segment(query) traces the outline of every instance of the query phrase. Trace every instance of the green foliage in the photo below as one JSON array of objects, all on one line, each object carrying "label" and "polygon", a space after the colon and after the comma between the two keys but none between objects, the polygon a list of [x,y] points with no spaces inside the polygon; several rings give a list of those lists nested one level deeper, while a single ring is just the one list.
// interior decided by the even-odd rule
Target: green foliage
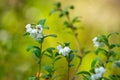
[{"label": "green foliage", "polygon": [[39,20],[37,24],[39,24],[43,26],[44,26],[44,25],[46,21],[45,19],[40,19],[42,20]]},{"label": "green foliage", "polygon": [[77,73],[77,75],[81,75],[84,74],[90,76],[91,74],[87,71],[81,71]]},{"label": "green foliage", "polygon": [[36,80],[36,77],[32,76],[34,77],[29,77],[29,79],[27,80]]},{"label": "green foliage", "polygon": [[29,51],[32,49],[32,53],[38,58],[40,58],[41,52],[40,54],[41,50],[39,47],[35,46],[28,46],[26,50]]},{"label": "green foliage", "polygon": [[98,61],[99,61],[99,58],[97,57],[94,59],[93,60],[91,64],[91,70],[90,71],[94,73],[94,70]]},{"label": "green foliage", "polygon": [[44,38],[48,37],[52,37],[56,38],[58,36],[55,34],[51,34],[44,36]]}]

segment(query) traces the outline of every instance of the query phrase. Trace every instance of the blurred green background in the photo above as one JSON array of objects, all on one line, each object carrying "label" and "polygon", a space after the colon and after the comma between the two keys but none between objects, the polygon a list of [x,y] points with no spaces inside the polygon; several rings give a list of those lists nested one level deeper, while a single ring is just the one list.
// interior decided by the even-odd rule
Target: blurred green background
[{"label": "blurred green background", "polygon": [[[69,30],[67,30],[63,25],[63,21],[67,18],[63,18],[59,19],[58,14],[59,13],[56,13],[51,16],[48,15],[50,11],[53,7],[53,3],[57,1],[57,0],[0,0],[0,80],[27,80],[29,76],[35,75],[37,70],[36,59],[31,53],[26,52],[26,47],[30,45],[38,45],[34,40],[28,37],[23,36],[25,28],[25,25],[29,23],[35,23],[40,19],[44,18],[46,19],[46,23],[50,28],[50,30],[44,32],[47,34],[50,33],[54,33],[58,35],[58,37],[54,39],[50,38],[46,39],[43,48],[49,47],[54,47],[58,45],[57,42],[70,42],[71,44],[71,48],[73,49],[77,49],[75,42],[72,35]],[[72,19],[75,16],[81,16],[81,22],[76,26],[80,27],[84,27],[82,29],[78,29],[79,35],[79,39],[81,43],[81,46],[88,50],[95,50],[95,49],[92,43],[92,39],[93,37],[103,33],[107,34],[110,32],[120,32],[120,1],[118,0],[59,0],[62,4],[64,8],[65,6],[70,5],[74,5],[75,9],[71,11],[70,15]],[[94,55],[87,55],[84,60],[81,67],[79,68],[82,70],[88,70],[90,65],[91,60],[96,56]],[[116,36],[112,38],[111,42],[120,42],[120,37]],[[58,65],[62,65],[65,64],[64,59],[63,62],[59,62],[60,64]],[[43,61],[43,65],[48,64],[44,59]],[[77,61],[73,63],[77,64]],[[89,61],[85,61],[89,59]],[[62,77],[63,79],[66,77]]]}]

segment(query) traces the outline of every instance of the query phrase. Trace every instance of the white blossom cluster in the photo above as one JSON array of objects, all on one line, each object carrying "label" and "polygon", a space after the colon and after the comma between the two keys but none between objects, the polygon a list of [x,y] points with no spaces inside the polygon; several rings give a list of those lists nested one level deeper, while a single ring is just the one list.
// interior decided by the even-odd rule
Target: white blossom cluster
[{"label": "white blossom cluster", "polygon": [[58,53],[64,56],[68,56],[68,55],[71,50],[68,46],[63,47],[60,45],[57,46]]},{"label": "white blossom cluster", "polygon": [[96,80],[102,77],[102,76],[105,71],[104,67],[98,67],[100,68],[95,68],[95,74],[92,74],[90,78],[92,80]]},{"label": "white blossom cluster", "polygon": [[113,68],[117,68],[120,67],[116,64],[120,64],[120,60],[116,61],[114,61],[114,63],[112,65]]},{"label": "white blossom cluster", "polygon": [[104,47],[104,43],[97,40],[99,39],[96,37],[94,38],[92,39],[94,40],[92,40],[94,44],[95,47]]},{"label": "white blossom cluster", "polygon": [[41,40],[43,38],[42,29],[43,31],[42,25],[36,25],[35,28],[34,27],[33,29],[31,24],[28,24],[24,27],[26,28],[26,32],[28,32],[32,38],[33,38],[37,41]]}]

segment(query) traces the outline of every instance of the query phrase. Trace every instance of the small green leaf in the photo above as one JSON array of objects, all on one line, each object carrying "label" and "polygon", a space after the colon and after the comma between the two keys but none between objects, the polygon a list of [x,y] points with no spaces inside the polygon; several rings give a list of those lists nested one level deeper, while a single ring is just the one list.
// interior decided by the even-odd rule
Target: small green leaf
[{"label": "small green leaf", "polygon": [[77,17],[73,18],[72,22],[74,23],[75,22],[80,22],[78,15]]},{"label": "small green leaf", "polygon": [[99,58],[97,57],[94,59],[93,60],[91,64],[91,69],[95,68],[96,66],[97,61],[99,61]]},{"label": "small green leaf", "polygon": [[64,20],[64,25],[65,27],[69,27],[69,22],[65,21]]},{"label": "small green leaf", "polygon": [[78,75],[82,74],[89,75],[90,77],[91,74],[87,71],[81,71],[76,74]]},{"label": "small green leaf", "polygon": [[119,35],[119,33],[118,32],[115,32],[108,34],[107,38],[109,38],[111,35],[116,34],[114,35]]},{"label": "small green leaf", "polygon": [[55,60],[55,62],[61,59],[61,57],[57,57]]},{"label": "small green leaf", "polygon": [[111,49],[112,49],[117,46],[114,44],[112,44],[108,47]]},{"label": "small green leaf", "polygon": [[68,7],[71,9],[74,9],[74,6],[72,5]]},{"label": "small green leaf", "polygon": [[68,67],[70,67],[74,66],[74,64],[68,64]]},{"label": "small green leaf", "polygon": [[52,37],[56,38],[58,36],[55,34],[51,34],[44,36],[44,38],[48,37]]},{"label": "small green leaf", "polygon": [[61,12],[59,16],[60,18],[64,16],[64,13]]},{"label": "small green leaf", "polygon": [[32,76],[34,77],[29,77],[29,80],[36,80],[36,77]]},{"label": "small green leaf", "polygon": [[110,79],[113,80],[118,80],[113,76],[115,75],[109,75]]},{"label": "small green leaf", "polygon": [[69,61],[71,62],[73,60],[74,56],[75,55],[71,53],[70,55],[69,53]]},{"label": "small green leaf", "polygon": [[32,51],[33,54],[38,58],[40,58],[40,49],[34,48]]},{"label": "small green leaf", "polygon": [[42,20],[39,20],[37,24],[39,24],[43,26],[44,26],[46,20],[44,19],[40,19]]},{"label": "small green leaf", "polygon": [[110,79],[106,77],[102,77],[102,79],[107,80],[108,80]]},{"label": "small green leaf", "polygon": [[55,5],[58,9],[59,8],[61,7],[61,3],[60,2],[56,2]]},{"label": "small green leaf", "polygon": [[52,56],[48,54],[43,54],[49,57],[50,58],[52,58]]},{"label": "small green leaf", "polygon": [[30,51],[30,50],[35,48],[40,49],[39,47],[35,46],[28,46],[26,49],[26,51]]},{"label": "small green leaf", "polygon": [[48,74],[42,74],[42,76],[40,77],[47,79],[49,78]]},{"label": "small green leaf", "polygon": [[53,67],[48,65],[44,66],[43,68],[49,73],[53,72]]},{"label": "small green leaf", "polygon": [[96,52],[94,52],[98,55],[99,52],[103,52],[106,56],[108,52],[109,51],[105,51],[107,50],[101,48],[97,48]]},{"label": "small green leaf", "polygon": [[49,47],[51,48],[47,48],[46,51],[49,53],[53,53],[53,49],[54,50],[56,49],[53,47]]},{"label": "small green leaf", "polygon": [[23,36],[26,36],[31,34],[27,32],[25,32]]},{"label": "small green leaf", "polygon": [[65,42],[64,44],[65,46],[69,46],[71,44],[69,42]]},{"label": "small green leaf", "polygon": [[60,55],[57,51],[55,54],[55,58],[56,57]]},{"label": "small green leaf", "polygon": [[115,48],[116,47],[120,47],[120,44],[112,44],[108,47],[111,49]]}]

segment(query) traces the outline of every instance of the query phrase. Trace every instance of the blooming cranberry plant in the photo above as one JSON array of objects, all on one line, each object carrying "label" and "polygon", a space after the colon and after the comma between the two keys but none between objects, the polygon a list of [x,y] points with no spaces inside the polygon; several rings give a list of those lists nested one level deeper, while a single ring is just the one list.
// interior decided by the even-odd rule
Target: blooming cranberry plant
[{"label": "blooming cranberry plant", "polygon": [[[115,73],[110,72],[108,76],[104,75],[108,70],[107,67],[110,63],[111,64],[111,70],[114,68],[120,68],[120,60],[119,52],[117,52],[115,48],[120,48],[120,44],[118,44],[110,43],[110,42],[109,38],[114,34],[118,35],[118,33],[111,33],[107,35],[101,35],[94,37],[92,41],[93,41],[94,47],[96,47],[95,54],[96,54],[96,58],[94,58],[91,64],[90,70],[88,71],[79,71],[82,61],[85,55],[86,55],[90,52],[85,50],[81,47],[81,46],[80,42],[78,38],[78,33],[76,30],[79,28],[75,26],[75,23],[79,23],[80,22],[79,17],[75,17],[72,19],[70,18],[70,14],[69,10],[72,9],[74,9],[74,6],[67,6],[66,8],[62,9],[61,4],[62,3],[58,2],[54,4],[56,5],[55,6],[53,10],[51,10],[50,15],[54,13],[55,12],[60,12],[59,17],[66,17],[67,20],[63,22],[66,27],[67,28],[71,29],[71,31],[74,37],[75,42],[76,40],[76,45],[78,49],[74,50],[73,51],[70,47],[70,43],[66,42],[67,43],[58,43],[58,46],[54,47],[49,47],[43,50],[42,46],[44,42],[44,39],[48,37],[58,37],[54,34],[46,34],[43,32],[45,29],[49,29],[49,27],[47,27],[43,24],[45,24],[45,19],[43,19],[39,20],[37,24],[28,24],[25,26],[26,30],[26,31],[25,35],[29,35],[32,38],[37,42],[38,42],[39,46],[30,46],[27,48],[27,52],[28,51],[32,50],[33,54],[38,58],[38,66],[39,68],[37,73],[36,71],[36,75],[29,78],[29,80],[59,80],[58,77],[64,76],[62,73],[54,73],[58,70],[55,67],[55,63],[57,63],[57,61],[62,59],[64,57],[67,63],[67,76],[65,76],[66,78],[68,80],[79,80],[76,78],[81,77],[78,79],[83,80],[103,80],[101,79],[108,80],[119,80],[120,78],[120,73],[113,74]],[[41,65],[43,57],[44,56],[48,57],[52,60],[51,64],[45,65],[46,66]],[[75,59],[73,58],[77,58],[79,59],[79,63],[77,65],[76,69],[72,72],[73,74],[71,77],[70,73],[71,68],[76,64],[71,62]],[[101,56],[100,58],[99,55],[100,53],[104,53],[102,54],[105,55],[105,60],[102,60]],[[42,70],[43,69],[47,72],[42,72]]]}]

